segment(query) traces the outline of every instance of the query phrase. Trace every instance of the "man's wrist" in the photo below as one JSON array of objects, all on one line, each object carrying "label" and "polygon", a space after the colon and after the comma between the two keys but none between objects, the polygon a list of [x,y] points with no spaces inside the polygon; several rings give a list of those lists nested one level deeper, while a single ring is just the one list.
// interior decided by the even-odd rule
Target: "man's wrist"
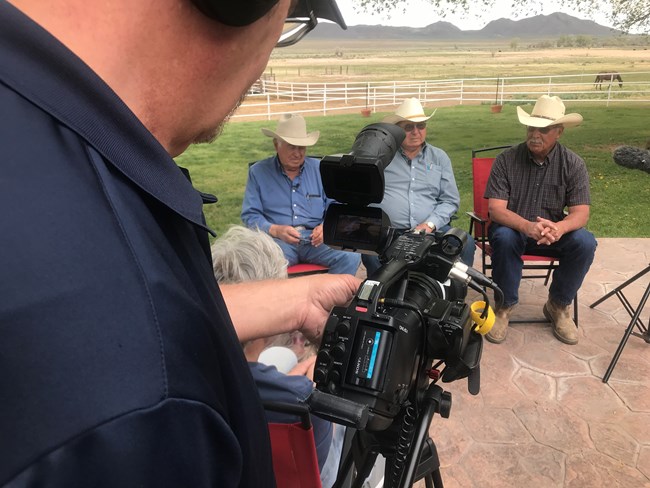
[{"label": "man's wrist", "polygon": [[425,224],[432,232],[436,230],[436,228],[435,224],[431,221],[426,221]]}]

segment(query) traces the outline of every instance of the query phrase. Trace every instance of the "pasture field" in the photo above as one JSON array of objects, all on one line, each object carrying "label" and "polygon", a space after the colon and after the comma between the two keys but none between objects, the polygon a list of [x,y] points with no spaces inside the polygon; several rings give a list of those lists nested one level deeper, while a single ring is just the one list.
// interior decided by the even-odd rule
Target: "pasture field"
[{"label": "pasture field", "polygon": [[[650,220],[647,215],[650,204],[650,174],[616,165],[611,156],[613,149],[620,145],[644,147],[650,136],[649,124],[650,104],[612,104],[608,107],[588,103],[572,104],[569,100],[566,111],[582,113],[585,120],[582,126],[564,131],[562,142],[585,159],[590,173],[592,203],[589,229],[598,237],[650,237]],[[242,199],[247,177],[248,163],[271,155],[273,151],[272,141],[260,132],[261,127],[275,128],[276,121],[230,122],[218,140],[211,144],[193,146],[176,160],[178,164],[190,170],[195,188],[218,196],[220,202],[205,207],[208,225],[222,234],[229,225],[239,223]],[[461,196],[461,207],[455,224],[465,230],[469,226],[465,213],[472,207],[471,149],[516,143],[523,140],[525,133],[523,126],[518,123],[515,105],[505,105],[501,113],[493,114],[487,105],[440,107],[429,123],[428,141],[444,149],[450,155]],[[321,138],[311,150],[309,154],[324,155],[348,152],[357,133],[367,124],[380,121],[386,113],[376,113],[367,119],[355,114],[307,118],[308,130],[321,130]]]},{"label": "pasture field", "polygon": [[508,39],[493,41],[445,41],[363,40],[347,41],[306,39],[291,48],[275,49],[264,73],[278,81],[311,82],[447,79],[483,77],[529,76],[594,73],[611,70],[623,72],[650,71],[650,40],[647,35],[641,45],[616,48],[609,47],[537,48],[544,41]]}]

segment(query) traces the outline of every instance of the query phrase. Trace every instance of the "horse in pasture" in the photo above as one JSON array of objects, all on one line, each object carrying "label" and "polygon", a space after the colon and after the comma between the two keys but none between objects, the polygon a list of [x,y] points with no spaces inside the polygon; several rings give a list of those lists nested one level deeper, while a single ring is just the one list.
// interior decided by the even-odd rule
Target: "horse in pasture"
[{"label": "horse in pasture", "polygon": [[597,89],[602,89],[602,83],[609,83],[609,87],[615,80],[619,82],[618,83],[621,89],[623,85],[623,81],[619,73],[615,72],[601,72],[596,75],[594,84]]}]

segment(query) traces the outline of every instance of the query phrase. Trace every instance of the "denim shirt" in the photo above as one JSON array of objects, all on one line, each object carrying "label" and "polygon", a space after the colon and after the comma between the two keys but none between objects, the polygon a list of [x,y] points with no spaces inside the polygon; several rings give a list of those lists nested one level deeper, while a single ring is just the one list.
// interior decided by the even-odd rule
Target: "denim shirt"
[{"label": "denim shirt", "polygon": [[399,229],[411,229],[422,223],[431,221],[438,229],[447,224],[459,208],[460,198],[449,157],[443,150],[425,142],[420,153],[410,161],[400,149],[385,170],[385,187],[384,198],[379,206],[388,214],[392,226]]},{"label": "denim shirt", "polygon": [[267,233],[272,224],[280,225],[301,226],[311,229],[322,223],[327,208],[331,200],[326,197],[323,187],[319,169],[320,163],[317,159],[307,157],[297,176],[292,180],[285,174],[277,155],[254,163],[250,168],[243,203],[241,217],[244,224],[251,228],[258,228]]}]

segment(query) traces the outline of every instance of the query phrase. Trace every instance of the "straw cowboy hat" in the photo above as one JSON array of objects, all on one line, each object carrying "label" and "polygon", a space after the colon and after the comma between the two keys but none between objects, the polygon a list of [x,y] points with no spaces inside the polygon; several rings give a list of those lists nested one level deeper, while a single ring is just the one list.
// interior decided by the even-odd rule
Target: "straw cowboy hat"
[{"label": "straw cowboy hat", "polygon": [[424,110],[420,102],[417,98],[410,98],[403,101],[403,102],[399,107],[394,115],[390,115],[385,117],[381,122],[396,124],[403,121],[418,122],[422,122],[427,120],[435,114],[435,110],[431,115],[427,116],[424,114]]},{"label": "straw cowboy hat", "polygon": [[318,131],[307,133],[305,120],[301,115],[291,114],[283,114],[278,122],[276,131],[264,128],[261,129],[262,133],[269,137],[280,139],[294,146],[313,146],[318,140],[320,132]]},{"label": "straw cowboy hat", "polygon": [[555,96],[542,95],[537,101],[530,115],[524,111],[521,107],[517,106],[517,111],[519,120],[523,125],[542,128],[552,125],[557,125],[561,124],[565,127],[574,127],[579,125],[583,122],[583,117],[576,113],[572,113],[565,115],[565,106],[559,97]]}]

